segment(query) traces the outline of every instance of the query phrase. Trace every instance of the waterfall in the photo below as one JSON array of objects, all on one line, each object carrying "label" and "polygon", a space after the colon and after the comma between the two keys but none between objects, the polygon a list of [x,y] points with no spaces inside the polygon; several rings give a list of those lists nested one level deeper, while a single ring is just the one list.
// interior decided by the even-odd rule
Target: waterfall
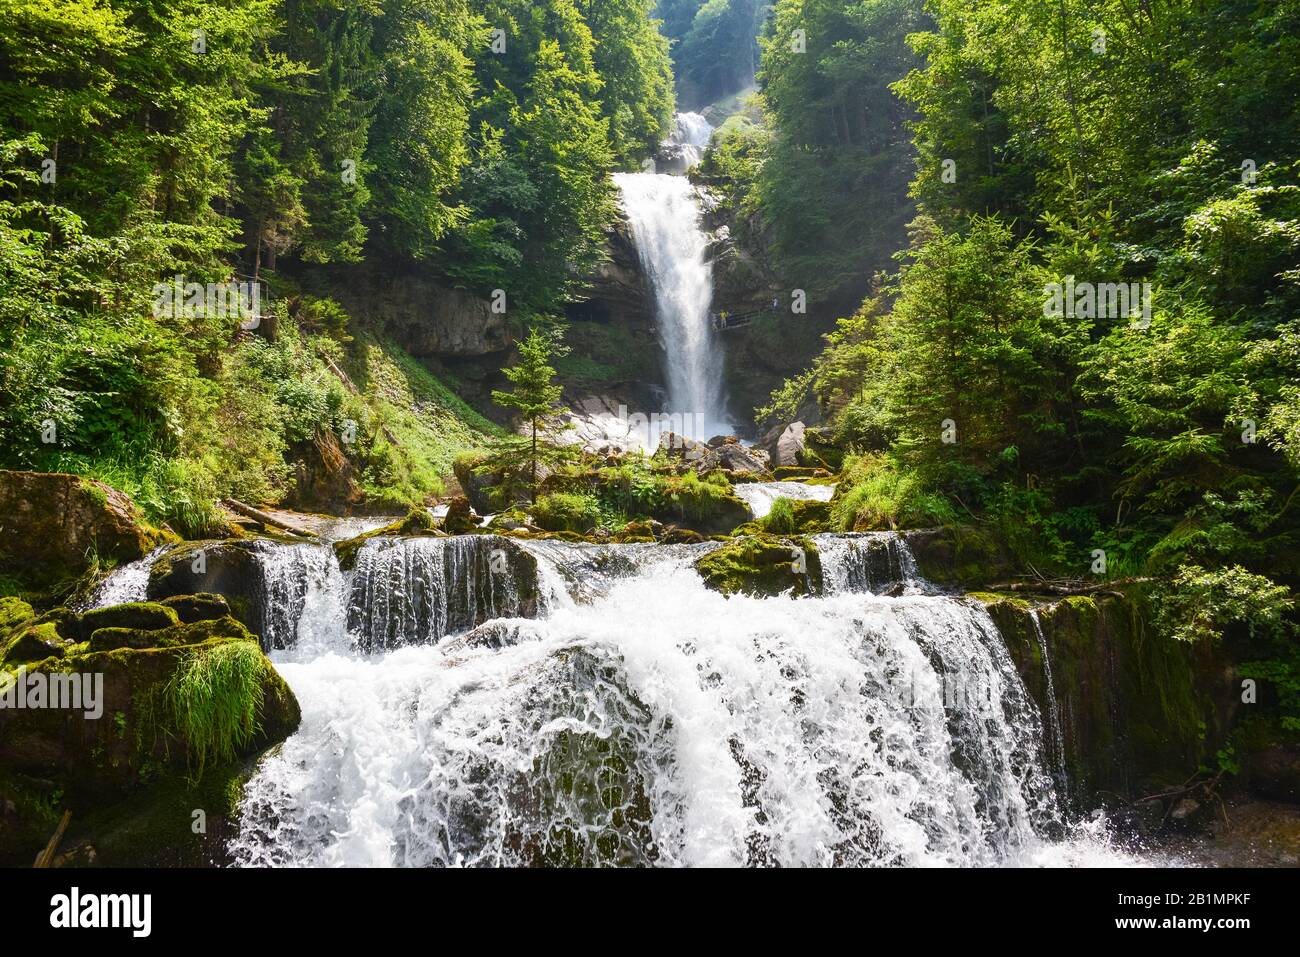
[{"label": "waterfall", "polygon": [[91,593],[78,609],[83,611],[125,603],[145,601],[150,572],[157,558],[166,550],[166,546],[159,546],[144,557],[115,569],[106,576]]},{"label": "waterfall", "polygon": [[683,177],[652,173],[622,173],[615,176],[640,260],[654,294],[658,332],[666,370],[669,413],[680,414],[688,424],[683,428],[689,437],[701,440],[731,431],[723,400],[723,353],[708,313],[712,297],[712,269],[706,255],[708,240],[701,227],[700,213],[693,185]]},{"label": "waterfall", "polygon": [[676,114],[673,130],[660,147],[658,165],[661,171],[672,173],[684,173],[699,163],[703,151],[709,142],[713,128],[701,114],[687,111]]},{"label": "waterfall", "polygon": [[358,552],[347,612],[348,629],[360,647],[367,650],[436,641],[452,631],[465,630],[490,619],[534,614],[537,604],[537,562],[509,539],[477,535],[448,538],[379,539],[370,541]]},{"label": "waterfall", "polygon": [[[716,545],[591,545],[476,537],[378,540],[363,547],[348,587],[350,647],[272,652],[304,709],[301,730],[263,758],[246,787],[230,855],[237,864],[431,866],[547,864],[818,866],[1133,863],[1098,836],[1065,827],[1043,752],[1043,724],[992,621],[980,605],[935,593],[917,575],[904,541],[893,533],[816,536],[828,587],[822,598],[728,598],[705,587],[690,563]],[[504,541],[519,568],[535,563],[536,606],[525,608],[487,579]],[[900,582],[908,586],[898,598],[880,594]]]},{"label": "waterfall", "polygon": [[1066,773],[1066,755],[1063,735],[1051,666],[1048,644],[1042,629],[1037,608],[1031,608],[1028,613],[1033,632],[1041,654],[1045,688],[1044,695],[1048,708],[1048,724],[1051,734],[1050,739],[1051,747],[1048,751],[1048,758],[1059,787],[1064,791],[1068,789],[1068,781]]}]

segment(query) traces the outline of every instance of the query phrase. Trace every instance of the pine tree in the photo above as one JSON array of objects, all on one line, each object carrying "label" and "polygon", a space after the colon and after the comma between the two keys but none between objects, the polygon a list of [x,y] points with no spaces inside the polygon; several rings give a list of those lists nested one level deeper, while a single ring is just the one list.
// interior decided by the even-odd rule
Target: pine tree
[{"label": "pine tree", "polygon": [[533,328],[526,339],[519,344],[520,361],[518,365],[504,369],[503,373],[515,385],[511,391],[493,390],[492,399],[500,405],[517,410],[528,422],[530,430],[530,450],[529,457],[531,472],[530,497],[536,501],[538,463],[539,459],[538,434],[546,416],[567,411],[560,403],[563,387],[555,383],[556,369],[550,364],[552,359],[567,354],[569,348],[555,341],[553,335]]}]

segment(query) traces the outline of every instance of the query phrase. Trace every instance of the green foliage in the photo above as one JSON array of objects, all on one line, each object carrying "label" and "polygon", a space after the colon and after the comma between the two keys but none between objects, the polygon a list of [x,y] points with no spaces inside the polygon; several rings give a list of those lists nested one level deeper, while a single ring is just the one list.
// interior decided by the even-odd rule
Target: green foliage
[{"label": "green foliage", "polygon": [[1265,576],[1253,574],[1236,565],[1210,571],[1194,565],[1180,568],[1158,613],[1158,618],[1163,630],[1179,640],[1191,642],[1219,640],[1230,625],[1245,626],[1252,635],[1273,636],[1292,627],[1284,620],[1295,604],[1287,587],[1275,584]]},{"label": "green foliage", "polygon": [[530,510],[535,522],[540,527],[549,531],[566,531],[585,533],[602,524],[602,515],[599,501],[593,495],[558,492],[540,495]]},{"label": "green foliage", "polygon": [[[644,156],[669,123],[673,95],[665,42],[648,18],[648,0],[301,0],[238,0],[201,10],[187,0],[78,0],[53,7],[17,0],[0,8],[0,329],[0,465],[107,475],[142,498],[148,514],[194,535],[212,531],[217,496],[274,502],[291,493],[317,445],[355,422],[359,441],[343,445],[357,483],[375,505],[411,505],[436,492],[453,456],[497,430],[434,377],[387,346],[380,355],[334,300],[293,294],[299,264],[379,260],[401,270],[416,262],[471,290],[511,289],[512,316],[554,313],[598,259],[614,209],[608,171]],[[203,309],[159,310],[158,281],[215,284],[251,276],[278,294],[254,336],[241,333],[230,317]],[[489,50],[488,22],[507,31],[505,54]]]},{"label": "green foliage", "polygon": [[185,742],[195,778],[201,777],[206,766],[229,763],[259,733],[258,716],[269,663],[254,641],[229,641],[197,648],[188,652],[162,691],[167,729]]},{"label": "green foliage", "polygon": [[673,58],[679,83],[688,106],[694,109],[752,84],[758,61],[757,37],[771,8],[770,0],[659,0],[656,12],[663,20],[663,32],[674,44]]},{"label": "green foliage", "polygon": [[703,522],[719,514],[727,503],[736,498],[730,482],[721,472],[712,472],[702,478],[692,470],[680,476],[671,477],[666,480],[663,491],[663,500],[688,521]]},{"label": "green foliage", "polygon": [[532,473],[531,492],[535,500],[539,459],[539,434],[544,428],[546,417],[564,411],[559,403],[564,388],[555,383],[556,371],[550,364],[552,357],[566,353],[568,348],[556,342],[554,336],[535,327],[519,345],[520,364],[502,371],[515,388],[509,391],[494,390],[492,396],[495,402],[518,412],[528,426],[530,439],[528,458]]},{"label": "green foliage", "polygon": [[785,497],[779,497],[771,503],[770,512],[758,521],[764,531],[774,534],[793,534],[799,531],[792,501]]},{"label": "green foliage", "polygon": [[[782,275],[815,298],[864,295],[872,272],[884,266],[903,240],[903,227],[909,216],[907,182],[913,166],[904,121],[909,113],[890,87],[918,62],[903,40],[925,24],[919,0],[877,0],[848,4],[790,0],[779,0],[763,33],[760,78],[766,120],[774,131],[765,159],[757,173],[754,200],[772,229],[771,244]],[[807,48],[799,50],[792,41],[796,30],[803,31]]]},{"label": "green foliage", "polygon": [[832,523],[837,529],[845,531],[903,527],[924,527],[951,523],[956,517],[953,507],[943,496],[924,489],[920,477],[914,472],[901,470],[888,458],[878,455],[864,455],[846,457],[837,493],[832,503]]}]

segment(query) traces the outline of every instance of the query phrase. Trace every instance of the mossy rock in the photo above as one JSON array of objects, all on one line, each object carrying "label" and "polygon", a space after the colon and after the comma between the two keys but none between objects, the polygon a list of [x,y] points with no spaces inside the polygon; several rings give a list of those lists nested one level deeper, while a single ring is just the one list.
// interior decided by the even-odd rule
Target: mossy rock
[{"label": "mossy rock", "polygon": [[7,596],[0,599],[0,639],[4,638],[20,626],[26,624],[35,617],[35,611],[29,603],[17,597]]},{"label": "mossy rock", "polygon": [[460,496],[453,499],[449,504],[447,513],[442,523],[442,531],[454,535],[478,532],[478,519],[468,498],[464,496]]},{"label": "mossy rock", "polygon": [[982,589],[1015,576],[1017,569],[1015,560],[1007,546],[991,531],[971,525],[956,525],[939,528],[909,530],[903,534],[922,576],[936,584],[955,587],[968,591]]},{"label": "mossy rock", "polygon": [[69,643],[60,636],[54,623],[46,622],[22,629],[4,650],[3,660],[6,665],[14,665],[42,661],[50,657],[62,658]]},{"label": "mossy rock", "polygon": [[172,596],[162,600],[160,604],[175,611],[181,623],[192,624],[201,621],[215,620],[231,614],[230,605],[222,595],[209,593],[201,593],[193,595],[184,595]]},{"label": "mossy rock", "polygon": [[97,714],[90,712],[91,700],[83,696],[81,710],[64,707],[0,709],[0,767],[59,784],[80,808],[99,806],[146,784],[153,770],[170,768],[198,777],[211,767],[254,754],[291,733],[300,721],[300,708],[290,689],[261,651],[255,638],[235,619],[228,617],[142,633],[153,646],[94,650],[86,644],[71,646],[62,658],[50,658],[28,669],[28,677],[39,674],[46,683],[82,681],[97,683]]},{"label": "mossy rock", "polygon": [[91,566],[90,555],[106,563],[123,563],[140,559],[160,543],[179,541],[173,533],[150,526],[129,496],[102,483],[69,474],[0,470],[0,514],[4,514],[5,534],[0,541],[0,573],[17,576],[34,589],[60,588],[83,575]]},{"label": "mossy rock", "polygon": [[804,433],[804,445],[798,454],[800,465],[804,467],[825,469],[832,472],[840,469],[843,465],[845,450],[836,443],[829,428],[807,428]]},{"label": "mossy rock", "polygon": [[[121,648],[138,649],[170,647],[193,643],[194,634],[188,623],[161,629],[140,629],[116,626],[110,626],[94,629],[86,643],[87,652],[109,651]],[[216,618],[200,619],[205,622],[220,620],[223,616],[216,616]]]},{"label": "mossy rock", "polygon": [[797,466],[778,466],[773,472],[773,478],[778,481],[784,481],[814,479],[829,479],[834,477],[834,473],[825,468],[819,467]]},{"label": "mossy rock", "polygon": [[666,525],[673,524],[693,529],[705,535],[727,533],[752,518],[752,513],[747,503],[728,489],[711,492],[696,500],[674,500],[670,497],[663,505],[654,510],[652,517]]},{"label": "mossy rock", "polygon": [[815,534],[829,531],[831,524],[831,503],[812,500],[791,499],[782,497],[776,500],[768,514],[754,523],[761,531],[772,534]]},{"label": "mossy rock", "polygon": [[88,636],[101,629],[115,628],[147,631],[173,627],[181,622],[177,611],[160,603],[147,601],[127,603],[91,610],[81,615],[79,626],[81,634]]},{"label": "mossy rock", "polygon": [[[1105,791],[1133,798],[1186,781],[1226,736],[1228,721],[1221,709],[1233,690],[1223,683],[1230,671],[1213,649],[1193,647],[1156,633],[1143,594],[1070,596],[1054,602],[1034,604],[1019,597],[977,592],[971,596],[986,606],[1046,724],[1057,714],[1066,751],[1055,759],[1063,762],[1074,803],[1082,810],[1092,809]],[[1053,685],[1046,685],[1049,667]]]},{"label": "mossy rock", "polygon": [[[159,767],[149,771],[147,783],[115,802],[94,802],[74,813],[54,866],[135,867],[220,867],[232,863],[228,844],[239,832],[239,811],[243,786],[256,768],[253,758],[211,770],[198,778],[177,769]],[[194,810],[202,810],[204,828],[196,834]],[[54,830],[51,824],[41,842]]]},{"label": "mossy rock", "polygon": [[73,609],[63,606],[59,606],[41,614],[34,622],[38,624],[50,623],[54,625],[61,637],[70,642],[77,642],[85,639],[81,626],[82,615]]},{"label": "mossy rock", "polygon": [[818,550],[812,540],[802,537],[748,536],[730,542],[696,560],[695,567],[707,586],[728,595],[739,593],[760,596],[774,596],[789,592],[795,595],[819,595],[822,591],[822,569]]},{"label": "mossy rock", "polygon": [[261,630],[262,576],[255,551],[258,546],[256,539],[229,541],[203,541],[185,544],[168,550],[155,561],[151,569],[147,591],[150,601],[160,602],[174,596],[202,594],[219,594],[226,598],[234,613],[247,627],[256,632]]}]

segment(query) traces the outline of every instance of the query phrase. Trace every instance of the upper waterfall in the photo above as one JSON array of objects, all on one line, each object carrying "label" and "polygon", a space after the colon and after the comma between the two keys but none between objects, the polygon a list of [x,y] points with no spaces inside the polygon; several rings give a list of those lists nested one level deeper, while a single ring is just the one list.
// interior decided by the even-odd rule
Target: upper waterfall
[{"label": "upper waterfall", "polygon": [[708,240],[700,225],[700,213],[693,185],[683,177],[652,173],[616,174],[616,180],[643,268],[654,293],[659,340],[662,347],[667,380],[669,413],[683,415],[683,432],[699,441],[730,430],[723,403],[723,352],[708,315],[712,297],[712,268],[706,257]]}]

